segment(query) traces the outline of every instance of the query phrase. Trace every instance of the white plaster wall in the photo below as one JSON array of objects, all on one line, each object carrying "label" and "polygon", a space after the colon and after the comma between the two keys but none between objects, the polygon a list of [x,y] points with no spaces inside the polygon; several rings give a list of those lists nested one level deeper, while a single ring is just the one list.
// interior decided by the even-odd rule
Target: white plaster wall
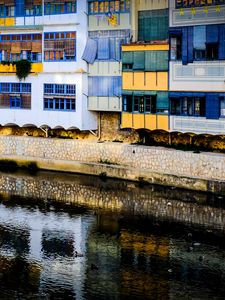
[{"label": "white plaster wall", "polygon": [[177,116],[170,116],[170,131],[188,132],[192,132],[198,134],[225,134],[225,119],[221,118],[217,120],[211,119],[207,119],[204,117],[197,117]]},{"label": "white plaster wall", "polygon": [[220,5],[220,7],[219,12],[216,6],[217,5],[212,6],[208,6],[208,12],[204,11],[204,7],[195,7],[195,13],[190,9],[192,8],[186,8],[182,10],[182,14],[179,9],[175,9],[175,1],[173,0],[169,2],[169,7],[170,11],[169,16],[169,26],[171,27],[182,26],[191,26],[195,25],[212,24],[217,24],[224,23],[225,17],[225,5]]},{"label": "white plaster wall", "polygon": [[221,92],[225,92],[225,61],[213,61],[197,62],[191,63],[187,65],[182,65],[182,62],[175,61],[177,62],[170,62],[169,67],[170,72],[169,73],[169,87],[171,91],[188,91]]},{"label": "white plaster wall", "polygon": [[116,14],[117,20],[117,25],[115,26],[111,25],[108,21],[105,15],[106,14],[100,14],[90,15],[88,18],[88,22],[89,30],[94,30],[92,31],[99,30],[113,30],[126,29],[130,29],[131,24],[131,20],[130,13],[122,13],[120,14]]},{"label": "white plaster wall", "polygon": [[[0,109],[0,124],[4,125],[12,123],[21,126],[28,124],[32,124],[38,127],[42,125],[47,125],[53,128],[59,126],[66,128],[75,127],[81,130],[97,129],[97,119],[94,113],[89,112],[85,104],[86,98],[84,95],[87,91],[87,75],[85,74],[55,73],[50,74],[40,73],[42,74],[28,76],[25,82],[31,83],[32,89],[32,101],[31,110],[17,109]],[[76,84],[76,112],[56,111],[43,111],[43,87],[44,83],[72,84]],[[0,76],[0,82],[19,82],[15,75],[11,76]]]}]

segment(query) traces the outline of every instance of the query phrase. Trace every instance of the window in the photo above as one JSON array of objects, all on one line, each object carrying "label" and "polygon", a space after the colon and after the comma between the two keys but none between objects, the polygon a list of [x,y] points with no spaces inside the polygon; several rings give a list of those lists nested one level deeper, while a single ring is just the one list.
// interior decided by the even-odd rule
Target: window
[{"label": "window", "polygon": [[14,17],[15,15],[15,6],[5,6],[5,16],[8,17]]},{"label": "window", "polygon": [[1,98],[0,104],[0,108],[26,109],[30,109],[31,107],[31,84],[29,83],[0,83],[0,100]]},{"label": "window", "polygon": [[18,108],[16,109],[21,108],[21,103],[22,105],[21,101],[21,97],[13,96],[11,96],[10,99],[10,108]]},{"label": "window", "polygon": [[46,15],[59,14],[76,13],[76,9],[77,1],[75,0],[67,1],[63,1],[56,3],[54,3],[50,0],[45,0],[44,7],[44,14]]},{"label": "window", "polygon": [[0,40],[1,46],[4,50],[0,51],[2,61],[16,61],[22,59],[27,59],[33,62],[37,62],[42,61],[42,35],[40,34],[13,34],[11,35],[0,35]]},{"label": "window", "polygon": [[76,58],[76,32],[55,32],[51,33],[45,33],[44,38],[44,57],[45,61],[74,61]]},{"label": "window", "polygon": [[1,83],[1,93],[9,93],[10,91],[10,83]]},{"label": "window", "polygon": [[225,117],[225,96],[223,97],[219,97],[220,105],[220,115],[221,117]]},{"label": "window", "polygon": [[145,51],[124,51],[122,54],[122,67],[123,71],[127,71],[131,70],[138,71],[142,71],[142,70],[155,72],[160,71],[168,71],[168,51],[160,50],[147,51],[149,50]]},{"label": "window", "polygon": [[76,110],[75,103],[75,99],[59,98],[54,98],[48,99],[50,98],[44,98],[44,110],[55,110],[70,111],[74,111]]},{"label": "window", "polygon": [[97,53],[95,58],[98,60],[113,60],[120,61],[121,59],[121,45],[129,43],[130,37],[130,31],[128,30],[104,30],[106,31],[102,31],[99,33],[98,31],[94,31],[89,33],[89,37],[93,40],[97,42]]},{"label": "window", "polygon": [[31,84],[27,83],[23,83],[21,84],[22,86],[22,93],[31,93]]},{"label": "window", "polygon": [[177,35],[176,37],[171,37],[170,42],[170,59],[173,60],[181,60],[181,55],[182,51],[181,44],[182,46],[181,41],[181,35]]},{"label": "window", "polygon": [[37,16],[42,15],[42,7],[41,0],[38,1],[34,0],[25,0],[24,3],[24,15],[27,16]]},{"label": "window", "polygon": [[54,85],[52,84],[44,84],[44,93],[47,94],[53,94],[54,92]]},{"label": "window", "polygon": [[20,93],[20,87],[21,87],[20,83],[12,83],[11,86],[11,92],[14,93]]},{"label": "window", "polygon": [[89,96],[104,97],[120,97],[121,93],[122,79],[120,76],[91,76],[88,78],[89,90]]},{"label": "window", "polygon": [[138,40],[141,41],[149,41],[160,40],[164,40],[168,39],[169,14],[168,9],[162,9],[158,10],[153,10],[139,11],[138,14]]},{"label": "window", "polygon": [[191,97],[187,97],[183,96],[185,97],[173,98],[171,98],[170,101],[170,111],[171,115],[175,115],[192,116],[205,116],[205,97],[196,97],[198,96]]},{"label": "window", "polygon": [[122,13],[129,12],[130,10],[130,0],[111,0],[109,1],[106,0],[102,1],[89,1],[88,6],[89,15],[90,14],[104,14],[116,12],[117,13]]},{"label": "window", "polygon": [[31,84],[29,83],[0,83],[0,93],[12,93],[10,94],[17,93],[15,94],[22,93],[31,93]]},{"label": "window", "polygon": [[207,43],[206,46],[206,59],[211,60],[218,60],[218,43]]},{"label": "window", "polygon": [[[50,110],[71,111],[75,111],[76,109],[76,101],[75,97],[76,91],[76,86],[72,84],[44,84],[44,110]],[[74,97],[70,96],[69,95],[74,95],[72,96]]]},{"label": "window", "polygon": [[156,112],[156,99],[157,99],[156,95],[142,95],[144,96],[135,95],[131,94],[133,95],[123,95],[122,100],[122,104],[123,110],[124,112],[143,113],[151,113],[155,114]]}]

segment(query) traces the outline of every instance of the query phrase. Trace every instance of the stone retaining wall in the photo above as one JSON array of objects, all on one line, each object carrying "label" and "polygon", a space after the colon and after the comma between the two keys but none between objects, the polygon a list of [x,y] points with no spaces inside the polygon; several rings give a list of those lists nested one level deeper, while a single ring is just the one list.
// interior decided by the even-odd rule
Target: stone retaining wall
[{"label": "stone retaining wall", "polygon": [[190,151],[181,151],[159,147],[152,147],[136,145],[130,145],[116,142],[112,143],[59,139],[6,136],[0,136],[0,159],[13,159],[19,162],[28,161],[35,161],[40,168],[45,169],[56,170],[106,176],[134,180],[143,180],[154,183],[170,185],[200,190],[225,193],[225,155],[217,153],[194,153]]},{"label": "stone retaining wall", "polygon": [[153,216],[195,225],[200,225],[209,228],[221,230],[225,231],[225,210],[217,207],[218,203],[213,206],[214,200],[213,195],[209,196],[208,194],[176,189],[163,188],[156,186],[152,186],[138,187],[136,184],[117,181],[109,181],[103,182],[97,178],[94,183],[92,177],[82,177],[71,175],[43,173],[42,172],[36,176],[16,174],[4,174],[0,173],[0,198],[9,195],[19,196],[27,198],[44,200],[47,203],[51,203],[51,200],[64,203],[80,205],[98,210],[102,208],[110,211],[126,213],[130,215]]}]

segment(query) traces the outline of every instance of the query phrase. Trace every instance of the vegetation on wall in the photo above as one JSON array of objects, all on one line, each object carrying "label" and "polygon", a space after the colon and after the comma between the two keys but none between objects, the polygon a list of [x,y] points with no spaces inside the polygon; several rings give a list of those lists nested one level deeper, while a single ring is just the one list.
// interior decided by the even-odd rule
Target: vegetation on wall
[{"label": "vegetation on wall", "polygon": [[16,75],[20,81],[21,80],[24,79],[30,74],[31,70],[31,64],[32,64],[29,60],[23,59],[22,60],[14,61],[13,62],[7,61],[1,61],[1,64],[4,65],[10,66],[10,64],[15,65],[16,67]]},{"label": "vegetation on wall", "polygon": [[170,147],[176,149],[194,151],[208,151],[225,152],[225,135],[196,134],[189,132],[190,133],[173,132],[169,132],[161,130],[155,130],[151,131],[147,130],[139,130],[139,144],[150,146],[159,146]]},{"label": "vegetation on wall", "polygon": [[23,60],[16,61],[16,74],[19,80],[25,79],[30,73],[31,71],[31,62],[29,60],[21,59]]}]

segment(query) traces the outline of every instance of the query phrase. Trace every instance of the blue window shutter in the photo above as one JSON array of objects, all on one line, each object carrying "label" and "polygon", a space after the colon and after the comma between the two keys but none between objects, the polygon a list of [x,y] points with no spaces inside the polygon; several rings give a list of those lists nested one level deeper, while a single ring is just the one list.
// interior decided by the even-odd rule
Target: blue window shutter
[{"label": "blue window shutter", "polygon": [[117,97],[121,96],[122,84],[122,79],[119,75],[118,77],[114,77],[113,80],[113,96],[119,96]]},{"label": "blue window shutter", "polygon": [[219,35],[218,29],[218,25],[209,25],[207,26],[206,27],[206,43],[217,43],[218,41],[218,33]]},{"label": "blue window shutter", "polygon": [[122,54],[120,53],[122,53],[122,49],[121,45],[122,43],[122,39],[118,38],[117,38],[115,40],[115,51],[116,57],[114,58],[118,61],[122,60],[121,59]]},{"label": "blue window shutter", "polygon": [[95,76],[91,77],[89,77],[88,80],[88,88],[89,90],[88,95],[91,96],[98,96],[99,90],[99,77],[97,76],[93,77]]},{"label": "blue window shutter", "polygon": [[111,38],[109,38],[109,55],[110,59],[114,59],[115,61],[116,57],[116,53],[115,42],[115,38],[113,37]]},{"label": "blue window shutter", "polygon": [[218,119],[219,117],[220,112],[219,101],[218,95],[215,93],[207,93],[206,96],[206,118],[209,119]]},{"label": "blue window shutter", "polygon": [[206,26],[194,26],[193,33],[193,43],[194,49],[203,50],[205,50],[206,46]]},{"label": "blue window shutter", "polygon": [[97,54],[97,43],[96,41],[92,39],[88,39],[86,45],[84,52],[82,56],[82,59],[86,61],[88,63],[93,64],[96,58]]},{"label": "blue window shutter", "polygon": [[98,55],[97,55],[99,60],[108,60],[109,58],[109,38],[99,38],[98,41]]},{"label": "blue window shutter", "polygon": [[188,47],[187,43],[188,45],[187,40],[188,39],[187,32],[187,27],[183,27],[182,30],[182,63],[183,65],[187,65],[188,61]]},{"label": "blue window shutter", "polygon": [[219,26],[219,59],[225,59],[225,25],[223,24]]},{"label": "blue window shutter", "polygon": [[193,61],[193,27],[188,27],[188,42],[187,40],[188,46],[187,44],[188,48],[188,63],[192,63]]}]

